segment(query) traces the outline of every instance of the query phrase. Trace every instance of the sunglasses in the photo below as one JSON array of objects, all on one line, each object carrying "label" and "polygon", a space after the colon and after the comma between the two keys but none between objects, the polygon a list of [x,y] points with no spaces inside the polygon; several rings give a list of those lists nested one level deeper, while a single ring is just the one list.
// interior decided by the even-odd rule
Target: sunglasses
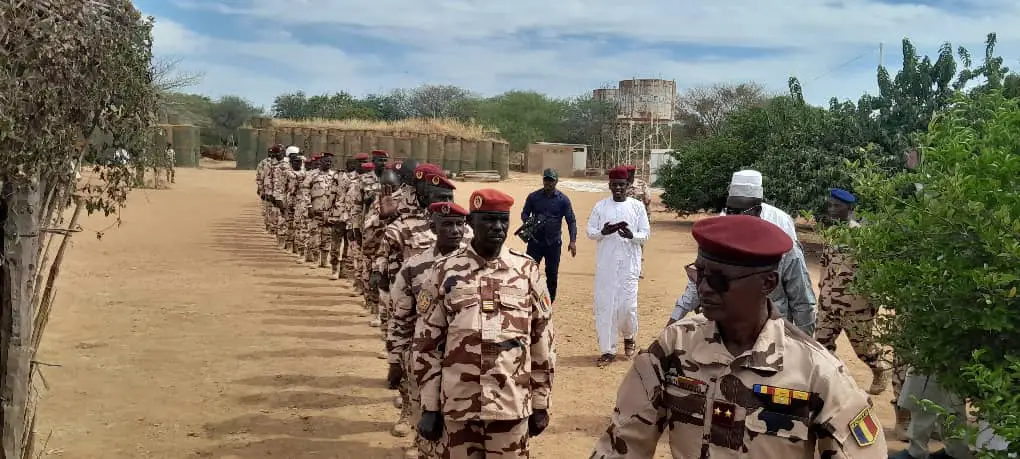
[{"label": "sunglasses", "polygon": [[726,215],[745,215],[755,213],[761,209],[761,204],[746,208],[725,207],[724,211]]},{"label": "sunglasses", "polygon": [[716,292],[722,294],[728,291],[732,282],[762,274],[766,274],[773,271],[761,271],[739,276],[732,277],[728,277],[718,272],[713,272],[707,276],[702,268],[698,268],[694,263],[684,266],[689,280],[697,286],[703,281],[707,282],[710,287]]}]

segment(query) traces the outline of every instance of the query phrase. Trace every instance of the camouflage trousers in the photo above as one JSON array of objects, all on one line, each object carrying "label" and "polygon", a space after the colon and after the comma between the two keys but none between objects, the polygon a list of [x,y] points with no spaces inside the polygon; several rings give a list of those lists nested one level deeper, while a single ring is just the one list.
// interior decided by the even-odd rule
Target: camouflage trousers
[{"label": "camouflage trousers", "polygon": [[[379,297],[379,316],[381,324],[380,328],[383,330],[388,330],[389,321],[392,316],[392,302],[390,292],[379,289],[378,293]],[[383,338],[385,342],[385,332]]]},{"label": "camouflage trousers", "polygon": [[358,258],[361,266],[360,272],[360,276],[364,290],[364,296],[366,305],[372,314],[379,314],[379,288],[374,289],[369,287],[370,283],[370,277],[372,269],[372,261],[374,258],[374,251],[369,252],[373,247],[367,247],[363,245],[361,256]]},{"label": "camouflage trousers", "polygon": [[295,216],[292,223],[294,230],[294,243],[296,248],[303,251],[306,246],[308,236],[307,231],[306,214],[299,209],[295,210]]},{"label": "camouflage trousers", "polygon": [[279,232],[284,241],[289,242],[293,240],[294,232],[294,216],[293,207],[282,210],[282,214],[283,224]]},{"label": "camouflage trousers", "polygon": [[316,227],[318,242],[318,250],[323,251],[329,251],[331,246],[332,238],[332,226],[322,219],[316,218]]},{"label": "camouflage trousers", "polygon": [[333,223],[330,227],[329,262],[334,272],[337,270],[340,262],[341,251],[345,241],[345,225],[342,223]]},{"label": "camouflage trousers", "polygon": [[261,208],[261,215],[265,226],[268,232],[270,226],[269,213],[269,209],[272,205],[264,200],[262,200],[260,210]]},{"label": "camouflage trousers", "polygon": [[349,263],[351,278],[356,288],[363,291],[364,290],[365,284],[362,279],[362,273],[363,263],[361,249],[361,243],[356,240],[350,240],[349,243],[348,255],[345,260]]},{"label": "camouflage trousers", "polygon": [[315,219],[310,216],[305,219],[305,225],[304,225],[307,236],[305,243],[305,249],[309,251],[317,250],[319,243],[319,236],[318,225]]},{"label": "camouflage trousers", "polygon": [[[401,354],[401,364],[404,370],[404,377],[398,387],[398,391],[402,401],[402,414],[407,414],[408,423],[412,426],[416,426],[421,417],[420,392],[416,380],[408,375],[413,375],[413,369],[411,365],[412,353],[410,347]],[[442,457],[442,441],[430,441],[415,434],[414,444],[418,451],[420,459],[438,459]]]},{"label": "camouflage trousers", "polygon": [[818,317],[816,329],[814,335],[815,339],[832,353],[836,352],[836,341],[841,332],[845,332],[857,357],[874,370],[886,370],[892,365],[882,358],[882,348],[876,340],[874,334],[874,323],[878,309],[856,301],[841,301],[843,298],[820,297],[818,303]]},{"label": "camouflage trousers", "polygon": [[528,418],[514,420],[484,421],[471,421],[461,422],[446,420],[442,439],[443,449],[442,458],[447,459],[521,458],[529,458],[528,443]]},{"label": "camouflage trousers", "polygon": [[280,209],[274,205],[270,204],[267,210],[267,228],[271,234],[276,235],[279,227],[280,218],[281,214]]}]

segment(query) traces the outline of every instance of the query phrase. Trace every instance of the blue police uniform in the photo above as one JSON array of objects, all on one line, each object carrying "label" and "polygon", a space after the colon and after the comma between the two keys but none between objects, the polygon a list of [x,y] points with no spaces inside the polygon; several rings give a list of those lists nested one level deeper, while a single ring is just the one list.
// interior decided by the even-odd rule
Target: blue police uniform
[{"label": "blue police uniform", "polygon": [[530,215],[534,215],[536,220],[531,239],[528,243],[527,254],[538,262],[545,260],[545,271],[550,298],[555,301],[558,279],[558,268],[560,263],[562,247],[562,220],[566,218],[570,241],[576,241],[577,232],[576,225],[576,218],[569,198],[557,189],[551,195],[540,189],[529,194],[525,202],[522,214],[522,221],[526,221]]}]

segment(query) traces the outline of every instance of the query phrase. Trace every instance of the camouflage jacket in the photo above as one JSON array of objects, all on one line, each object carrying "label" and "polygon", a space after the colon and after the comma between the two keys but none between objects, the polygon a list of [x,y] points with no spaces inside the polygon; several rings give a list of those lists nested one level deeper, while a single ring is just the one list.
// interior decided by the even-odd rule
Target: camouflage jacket
[{"label": "camouflage jacket", "polygon": [[648,184],[643,180],[635,178],[633,184],[628,187],[626,195],[629,197],[639,200],[647,207],[650,205],[651,201],[650,195],[648,189]]},{"label": "camouflage jacket", "polygon": [[398,215],[402,215],[407,214],[419,208],[419,204],[417,200],[417,195],[413,186],[402,184],[392,196],[396,200],[397,206],[397,211]]},{"label": "camouflage jacket", "polygon": [[418,317],[417,308],[417,298],[422,289],[422,282],[426,280],[426,274],[436,261],[444,257],[433,247],[429,250],[422,252],[407,259],[395,277],[390,292],[393,309],[392,316],[388,324],[387,337],[388,362],[392,364],[407,364],[403,361],[405,352],[410,351],[410,345],[414,335],[416,321]]},{"label": "camouflage jacket", "polygon": [[435,245],[436,235],[431,231],[429,218],[425,209],[417,208],[406,214],[402,214],[394,221],[385,227],[373,267],[374,271],[383,272],[392,283],[405,260],[427,250]]},{"label": "camouflage jacket", "polygon": [[888,454],[883,430],[871,410],[868,397],[857,385],[842,363],[814,340],[781,318],[775,308],[770,305],[772,313],[752,349],[734,357],[722,342],[716,323],[699,316],[683,319],[667,327],[647,351],[640,353],[621,383],[610,426],[597,442],[591,459],[651,458],[663,431],[667,426],[672,457],[767,458],[819,457],[828,458],[886,458]]},{"label": "camouflage jacket", "polygon": [[271,169],[272,158],[267,157],[261,160],[256,167],[256,175],[255,179],[257,187],[257,192],[260,196],[265,195],[266,185],[266,181],[269,174],[268,174]]},{"label": "camouflage jacket", "polygon": [[293,170],[288,161],[282,160],[275,163],[272,170],[272,190],[271,194],[275,200],[283,202],[286,196],[286,186],[287,172]]},{"label": "camouflage jacket", "polygon": [[[831,244],[826,244],[823,249],[820,261],[822,273],[819,283],[819,303],[829,303],[839,309],[854,311],[867,309],[869,305],[866,299],[849,291],[855,274],[856,264],[852,257],[844,248]],[[851,229],[861,227],[858,222],[851,220],[848,225]]]},{"label": "camouflage jacket", "polygon": [[285,196],[286,209],[290,212],[294,212],[300,200],[300,184],[303,179],[305,174],[305,170],[289,170],[286,175]]},{"label": "camouflage jacket", "polygon": [[422,411],[442,411],[446,418],[454,421],[523,419],[531,415],[533,409],[548,409],[555,363],[554,336],[551,305],[545,283],[537,265],[530,257],[505,248],[494,260],[484,260],[470,245],[434,263],[428,271],[416,302],[420,316],[413,340],[412,373],[420,389]]},{"label": "camouflage jacket", "polygon": [[332,190],[333,201],[327,216],[328,221],[332,223],[347,222],[349,218],[349,211],[346,205],[346,197],[352,181],[357,175],[353,172],[337,171]]},{"label": "camouflage jacket", "polygon": [[306,188],[303,186],[309,174],[313,172],[302,169],[303,170],[297,172],[297,177],[293,184],[294,191],[293,193],[294,205],[293,203],[295,221],[299,223],[305,221],[308,217],[308,196],[306,192]]},{"label": "camouflage jacket", "polygon": [[377,195],[377,191],[379,186],[378,180],[374,173],[360,173],[351,183],[349,187],[346,199],[348,208],[348,223],[354,229],[363,229],[365,223],[366,197]]},{"label": "camouflage jacket", "polygon": [[312,179],[310,183],[309,195],[311,199],[311,207],[312,215],[319,220],[325,217],[325,213],[329,208],[329,204],[332,203],[333,184],[335,173],[332,171],[324,171],[319,170]]}]

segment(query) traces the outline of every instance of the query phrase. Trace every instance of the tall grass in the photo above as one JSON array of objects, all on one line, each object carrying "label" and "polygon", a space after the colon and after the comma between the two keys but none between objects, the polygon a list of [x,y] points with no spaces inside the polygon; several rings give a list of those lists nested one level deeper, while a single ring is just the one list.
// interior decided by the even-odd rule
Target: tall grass
[{"label": "tall grass", "polygon": [[271,119],[272,126],[277,127],[332,129],[348,131],[375,131],[390,134],[402,132],[415,134],[440,135],[459,138],[466,140],[502,140],[499,136],[498,130],[486,127],[476,123],[467,123],[455,119],[437,118],[414,118],[395,121],[364,120],[358,119],[333,120],[327,119],[294,120],[284,119]]}]

